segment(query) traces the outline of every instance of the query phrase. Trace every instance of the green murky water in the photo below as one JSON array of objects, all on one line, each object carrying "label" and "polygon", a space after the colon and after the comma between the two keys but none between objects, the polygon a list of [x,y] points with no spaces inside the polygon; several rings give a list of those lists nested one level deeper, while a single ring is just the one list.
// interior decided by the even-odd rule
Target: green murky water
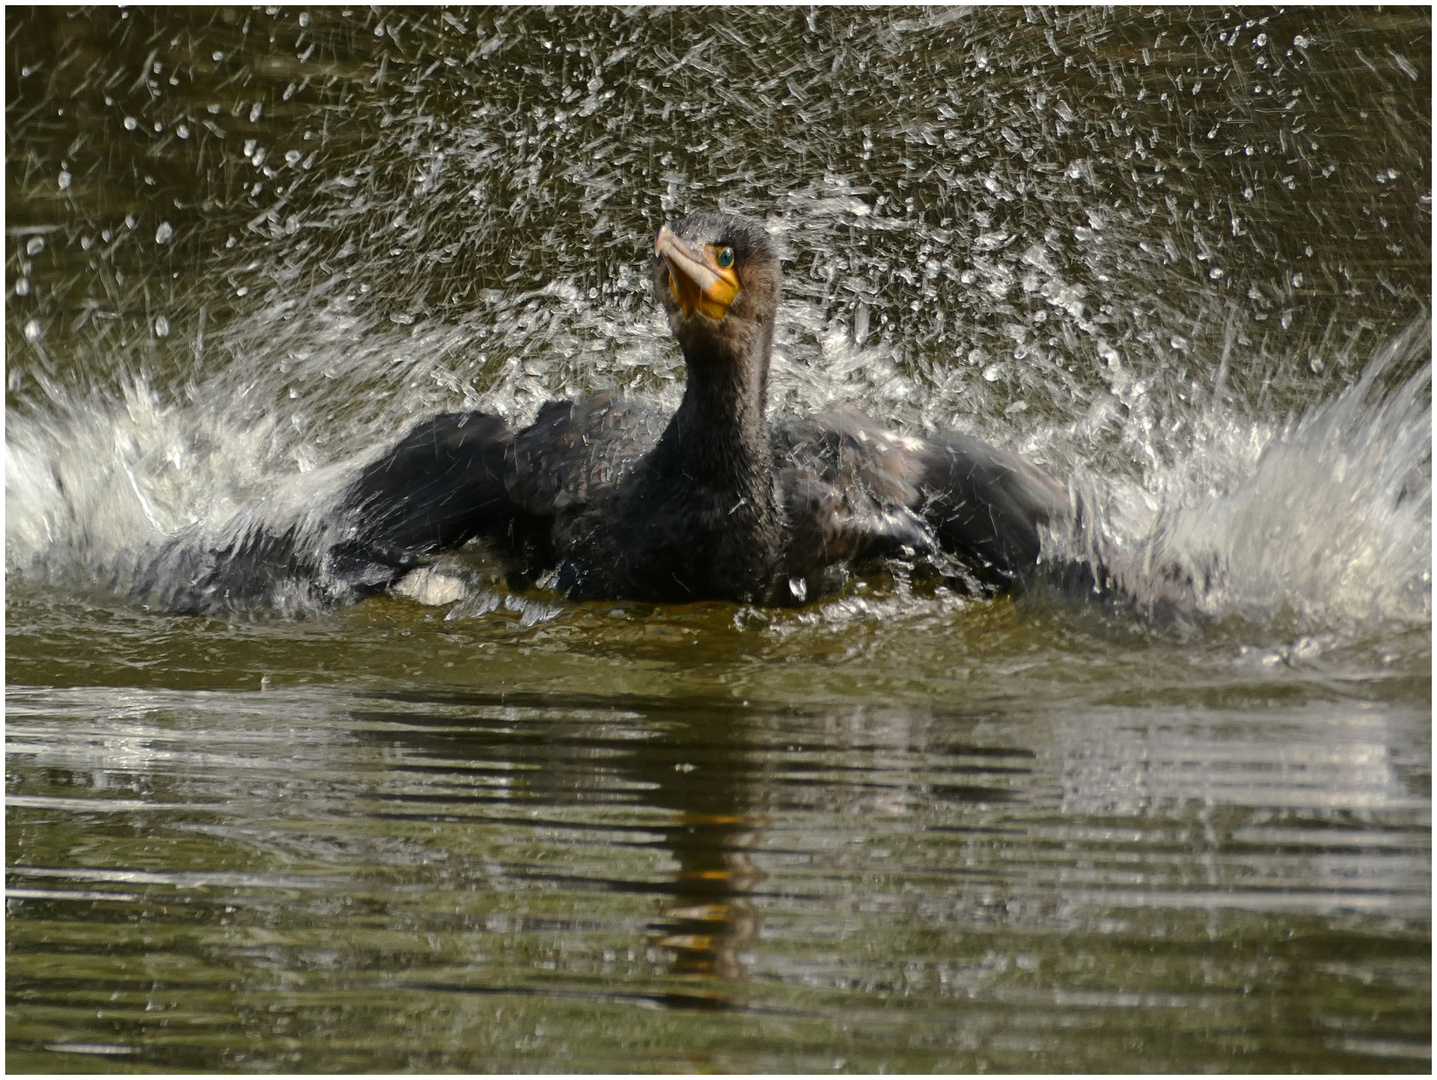
[{"label": "green murky water", "polygon": [[[1430,1056],[1430,15],[1425,9],[1204,13],[1066,10],[387,10],[7,11],[7,1065],[13,1070],[1430,1071]],[[956,426],[1025,452],[1082,493],[1109,541],[1219,568],[1194,618],[1154,620],[1053,594],[977,603],[895,570],[801,610],[570,603],[541,590],[510,594],[481,549],[445,560],[456,598],[431,606],[389,597],[333,612],[306,605],[205,619],[166,615],[134,590],[159,539],[220,537],[239,514],[330,499],[363,456],[437,408],[485,407],[522,422],[546,398],[612,384],[674,402],[682,365],[647,295],[645,251],[660,221],[714,205],[760,216],[786,251],[773,411],[851,400],[901,430]]]}]

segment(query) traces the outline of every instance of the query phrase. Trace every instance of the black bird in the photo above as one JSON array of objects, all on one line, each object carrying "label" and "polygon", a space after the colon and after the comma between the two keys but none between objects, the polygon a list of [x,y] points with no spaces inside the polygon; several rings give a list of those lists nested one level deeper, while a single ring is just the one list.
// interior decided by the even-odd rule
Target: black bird
[{"label": "black bird", "polygon": [[713,599],[766,604],[798,603],[834,586],[854,563],[895,554],[936,559],[976,591],[994,593],[1012,587],[1039,558],[1041,524],[1070,514],[1065,490],[1025,458],[957,433],[917,439],[886,431],[853,406],[838,406],[804,419],[770,425],[766,416],[767,381],[781,278],[778,255],[765,229],[751,219],[705,212],[660,229],[654,245],[653,283],[687,363],[683,402],[670,418],[645,403],[604,393],[545,405],[531,426],[516,432],[497,417],[478,412],[445,414],[424,422],[360,473],[346,495],[348,537],[333,546],[325,563],[347,598],[380,591],[430,556],[484,535],[497,542],[528,578],[552,568],[554,587],[571,598],[631,598],[662,602]]}]

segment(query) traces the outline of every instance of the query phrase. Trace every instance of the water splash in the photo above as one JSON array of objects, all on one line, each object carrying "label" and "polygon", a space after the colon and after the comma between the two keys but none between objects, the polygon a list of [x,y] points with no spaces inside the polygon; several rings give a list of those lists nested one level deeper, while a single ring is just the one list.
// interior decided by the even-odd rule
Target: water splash
[{"label": "water splash", "polygon": [[[1146,440],[1141,477],[1101,472],[1079,457],[1083,422],[1054,427],[1043,436],[1084,507],[1080,531],[1048,538],[1044,559],[1049,563],[1084,562],[1147,610],[1163,607],[1211,617],[1236,614],[1261,623],[1286,610],[1314,627],[1380,620],[1430,622],[1431,489],[1430,325],[1422,321],[1380,349],[1358,381],[1334,398],[1283,424],[1252,418],[1210,401],[1189,415],[1186,449],[1158,446],[1143,409],[1131,409],[1122,441]],[[173,604],[221,553],[263,536],[289,536],[275,560],[292,566],[244,600],[294,612],[317,610],[344,598],[327,579],[326,551],[345,527],[337,508],[355,469],[387,443],[375,430],[365,433],[369,447],[324,465],[310,459],[314,448],[272,417],[242,419],[234,407],[167,404],[141,383],[116,401],[93,396],[44,413],[11,418],[7,464],[7,570],[71,585],[93,580]],[[522,411],[523,387],[513,380],[485,396],[511,416]],[[841,370],[822,390],[830,395],[844,384]]]},{"label": "water splash", "polygon": [[1079,466],[1072,482],[1087,513],[1076,535],[1054,537],[1044,557],[1057,565],[1070,558],[1101,568],[1120,592],[1146,608],[1169,607],[1213,617],[1236,614],[1261,623],[1286,610],[1307,625],[1325,626],[1380,621],[1421,624],[1431,619],[1431,327],[1424,319],[1379,349],[1357,382],[1331,400],[1282,425],[1244,418],[1218,406],[1201,415],[1189,452],[1171,463],[1150,468],[1143,480],[1103,477]]},{"label": "water splash", "polygon": [[[212,405],[164,403],[149,386],[137,381],[117,400],[99,395],[61,402],[49,411],[10,418],[7,434],[6,491],[6,572],[69,587],[99,585],[172,607],[203,561],[251,536],[297,533],[303,549],[317,559],[336,526],[336,505],[353,466],[314,467],[274,417],[245,418]],[[290,612],[323,607],[323,581],[305,582],[294,575],[253,599]]]},{"label": "water splash", "polygon": [[[224,547],[260,522],[297,527],[311,563],[348,471],[426,413],[481,407],[523,424],[545,399],[613,385],[675,403],[683,367],[648,298],[645,247],[660,218],[715,206],[760,216],[784,248],[786,283],[771,386],[775,414],[803,413],[847,399],[906,432],[959,428],[1028,453],[1084,494],[1094,534],[1143,587],[1143,559],[1218,573],[1194,600],[1204,611],[1427,611],[1404,568],[1430,547],[1430,500],[1394,496],[1372,477],[1427,468],[1411,445],[1385,446],[1373,386],[1352,397],[1358,355],[1403,324],[1430,293],[1427,56],[1400,44],[1431,33],[1425,12],[1107,12],[1096,9],[770,10],[727,14],[663,11],[284,9],[28,12],[14,21],[16,187],[9,200],[7,571],[68,583],[133,583],[155,549]],[[1348,447],[1341,483],[1319,429]],[[1312,568],[1351,564],[1348,584]]]}]

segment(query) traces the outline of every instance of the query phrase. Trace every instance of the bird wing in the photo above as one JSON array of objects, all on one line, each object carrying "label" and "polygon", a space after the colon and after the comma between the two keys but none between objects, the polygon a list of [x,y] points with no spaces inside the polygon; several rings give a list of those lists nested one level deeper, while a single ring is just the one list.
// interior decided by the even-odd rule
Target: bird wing
[{"label": "bird wing", "polygon": [[917,553],[945,551],[955,556],[985,585],[1002,587],[1037,560],[1040,547],[1039,526],[1068,512],[1067,492],[1027,459],[956,432],[921,439],[887,431],[852,405],[838,405],[807,418],[775,426],[773,444],[778,481],[788,518],[788,564],[790,572],[809,578],[834,562],[899,553],[905,548]]},{"label": "bird wing", "polygon": [[923,470],[918,485],[924,497],[919,510],[946,550],[962,558],[987,584],[1003,585],[1037,562],[1041,550],[1040,526],[1069,516],[1071,506],[1065,489],[1030,461],[1013,452],[988,445],[975,437],[954,433],[944,433],[925,440],[919,456]]},{"label": "bird wing", "polygon": [[825,568],[839,562],[900,553],[904,547],[917,551],[935,551],[938,541],[914,509],[921,504],[921,463],[915,454],[924,444],[887,431],[851,405],[837,405],[815,415],[774,426],[771,437],[776,477],[787,520],[786,566],[790,574],[811,580]]},{"label": "bird wing", "polygon": [[654,409],[604,393],[574,401],[551,402],[541,409],[534,424],[517,433],[499,418],[479,412],[449,413],[424,421],[358,474],[345,496],[349,535],[330,549],[335,577],[366,593],[381,588],[434,553],[455,549],[478,535],[495,538],[539,568],[553,563],[552,541],[581,511],[613,494],[620,479],[657,439],[665,418]]},{"label": "bird wing", "polygon": [[513,449],[513,471],[509,481],[509,493],[516,504],[532,516],[566,520],[611,496],[636,462],[656,444],[668,419],[656,408],[638,401],[603,392],[585,398],[551,402],[542,407],[534,423],[516,436]]},{"label": "bird wing", "polygon": [[418,425],[394,447],[364,468],[351,486],[344,503],[351,509],[353,536],[335,551],[338,561],[358,566],[368,560],[401,569],[413,566],[419,556],[457,547],[478,534],[498,534],[508,528],[518,510],[507,486],[513,472],[512,455],[514,433],[500,418],[479,412],[441,414]]}]

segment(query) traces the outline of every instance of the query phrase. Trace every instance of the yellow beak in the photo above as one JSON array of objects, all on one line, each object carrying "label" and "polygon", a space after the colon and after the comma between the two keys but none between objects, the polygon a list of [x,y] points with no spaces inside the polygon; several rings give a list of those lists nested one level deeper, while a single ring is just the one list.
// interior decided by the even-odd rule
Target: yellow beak
[{"label": "yellow beak", "polygon": [[679,238],[665,225],[660,230],[655,241],[655,252],[664,258],[669,270],[670,289],[686,319],[691,317],[695,310],[716,321],[721,321],[740,290],[738,278],[731,268],[718,267],[714,250],[707,246],[700,248],[692,247]]}]

